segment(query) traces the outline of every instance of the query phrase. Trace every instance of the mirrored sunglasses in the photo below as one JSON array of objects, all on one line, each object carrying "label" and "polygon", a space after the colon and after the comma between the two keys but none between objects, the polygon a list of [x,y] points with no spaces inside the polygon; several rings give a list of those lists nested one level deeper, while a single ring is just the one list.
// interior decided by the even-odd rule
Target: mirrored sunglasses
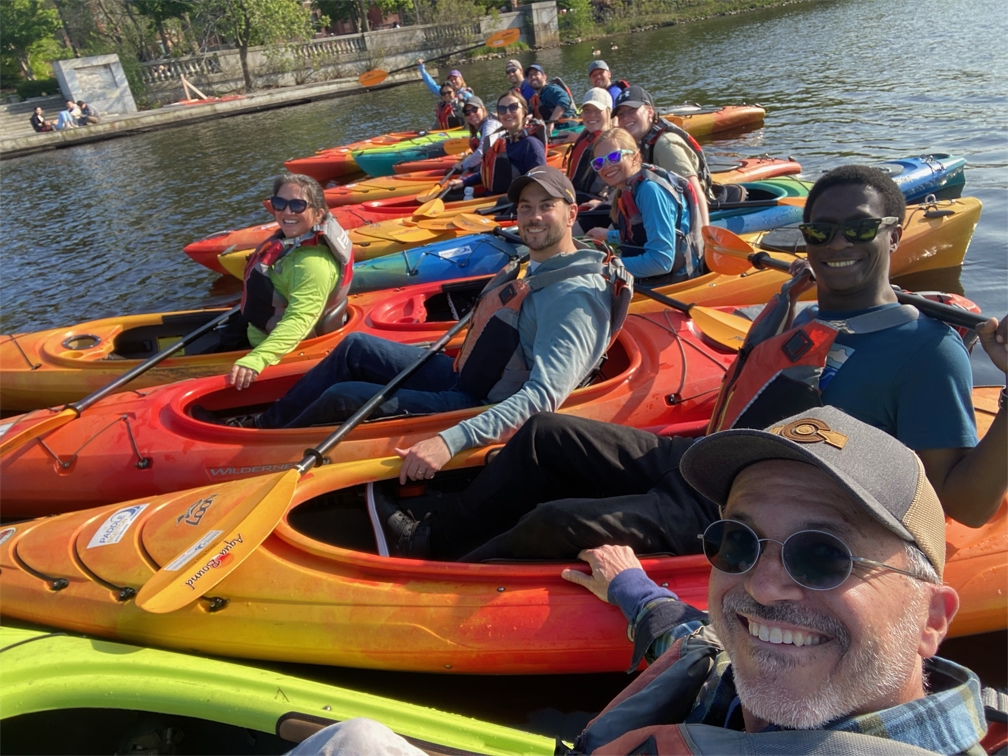
[{"label": "mirrored sunglasses", "polygon": [[595,158],[591,161],[591,168],[597,172],[600,171],[607,165],[613,165],[620,162],[624,155],[632,155],[636,151],[627,149],[623,149],[609,153],[606,155]]},{"label": "mirrored sunglasses", "polygon": [[862,243],[869,242],[875,239],[881,226],[897,223],[899,219],[893,216],[888,216],[880,218],[866,218],[849,220],[842,223],[812,222],[799,224],[799,228],[807,245],[818,246],[828,244],[839,229],[847,240],[853,243]]}]

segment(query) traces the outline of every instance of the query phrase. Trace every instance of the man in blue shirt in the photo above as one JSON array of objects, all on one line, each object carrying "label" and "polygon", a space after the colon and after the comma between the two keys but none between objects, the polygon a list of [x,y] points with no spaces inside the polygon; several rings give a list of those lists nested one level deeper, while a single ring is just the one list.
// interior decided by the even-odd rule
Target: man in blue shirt
[{"label": "man in blue shirt", "polygon": [[612,81],[611,71],[607,63],[603,60],[594,60],[589,65],[587,73],[592,87],[604,89],[609,92],[614,102],[625,87]]},{"label": "man in blue shirt", "polygon": [[529,101],[534,116],[543,121],[549,123],[564,119],[576,117],[576,110],[569,92],[564,88],[555,83],[549,83],[543,68],[539,64],[534,64],[525,69],[526,79],[534,91],[533,97]]},{"label": "man in blue shirt", "polygon": [[516,59],[510,59],[506,65],[505,72],[512,89],[516,89],[528,102],[536,93],[525,78],[522,63]]}]

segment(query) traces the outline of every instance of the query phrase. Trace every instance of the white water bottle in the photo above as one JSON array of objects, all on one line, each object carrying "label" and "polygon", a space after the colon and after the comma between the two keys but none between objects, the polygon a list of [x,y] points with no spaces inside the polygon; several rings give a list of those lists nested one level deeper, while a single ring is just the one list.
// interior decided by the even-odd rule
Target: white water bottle
[{"label": "white water bottle", "polygon": [[464,200],[469,200],[473,199],[474,195],[474,187],[468,186],[464,188]]}]

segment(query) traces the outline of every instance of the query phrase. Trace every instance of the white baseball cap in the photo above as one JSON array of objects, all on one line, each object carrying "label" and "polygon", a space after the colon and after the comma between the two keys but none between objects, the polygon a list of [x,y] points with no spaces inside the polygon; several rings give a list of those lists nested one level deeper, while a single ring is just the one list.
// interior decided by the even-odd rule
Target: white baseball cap
[{"label": "white baseball cap", "polygon": [[581,106],[591,104],[599,109],[603,109],[607,108],[611,111],[613,107],[613,102],[610,93],[604,89],[596,87],[587,90]]}]

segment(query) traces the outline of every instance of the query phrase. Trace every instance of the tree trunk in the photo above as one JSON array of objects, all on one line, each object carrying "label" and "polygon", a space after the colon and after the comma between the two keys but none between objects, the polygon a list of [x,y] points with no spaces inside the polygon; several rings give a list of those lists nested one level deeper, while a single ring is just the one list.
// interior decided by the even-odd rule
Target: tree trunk
[{"label": "tree trunk", "polygon": [[253,88],[253,80],[249,69],[247,57],[252,35],[252,24],[248,9],[243,2],[242,6],[243,18],[243,23],[242,27],[239,31],[239,37],[238,42],[240,59],[243,75],[245,82],[246,91],[251,91]]},{"label": "tree trunk", "polygon": [[171,54],[171,44],[164,29],[162,20],[159,17],[156,21],[156,27],[162,43],[166,56]]},{"label": "tree trunk", "polygon": [[62,7],[61,0],[53,0],[61,21],[64,40],[65,45],[69,47],[77,58],[81,57],[78,49],[71,35]]},{"label": "tree trunk", "polygon": [[245,83],[246,91],[251,91],[253,88],[253,83],[248,64],[248,44],[239,44],[239,52],[242,71]]}]

